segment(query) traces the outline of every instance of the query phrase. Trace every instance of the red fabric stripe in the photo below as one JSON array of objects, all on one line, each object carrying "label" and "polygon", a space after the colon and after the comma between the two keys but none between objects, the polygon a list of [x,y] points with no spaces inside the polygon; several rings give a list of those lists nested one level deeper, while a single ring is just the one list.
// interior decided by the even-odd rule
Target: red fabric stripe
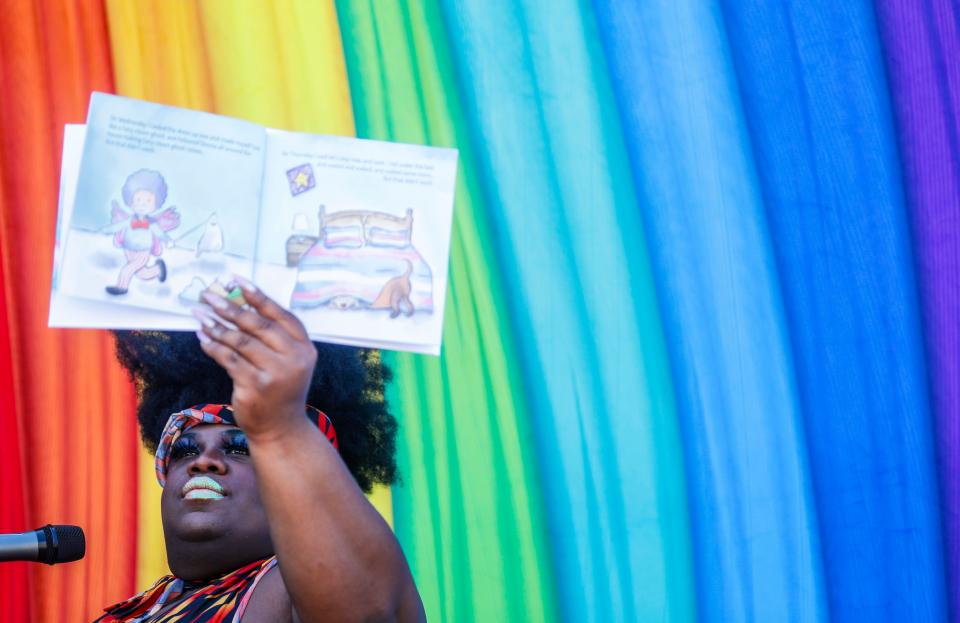
[{"label": "red fabric stripe", "polygon": [[[5,278],[3,257],[4,253],[0,251],[0,532],[22,532],[28,530],[24,511],[23,482],[19,430],[14,392],[13,369],[10,346],[9,325],[6,310]],[[0,604],[4,604],[4,617],[11,621],[31,621],[28,597],[29,593],[27,563],[4,563],[0,568]],[[0,250],[4,244],[4,238],[0,235]]]},{"label": "red fabric stripe", "polygon": [[[0,165],[0,232],[6,281],[9,347],[0,347],[0,358],[11,362],[22,449],[19,473],[26,475],[26,523],[31,529],[43,523],[73,523],[85,528],[89,550],[84,561],[56,567],[31,565],[31,621],[89,621],[97,610],[134,592],[137,519],[137,438],[133,391],[112,355],[112,341],[106,332],[49,330],[47,319],[63,123],[84,121],[90,90],[112,91],[112,73],[103,5],[79,0],[6,0],[0,4]],[[4,620],[19,623],[29,620],[6,617],[9,608],[24,606],[20,601],[1,600]]]}]

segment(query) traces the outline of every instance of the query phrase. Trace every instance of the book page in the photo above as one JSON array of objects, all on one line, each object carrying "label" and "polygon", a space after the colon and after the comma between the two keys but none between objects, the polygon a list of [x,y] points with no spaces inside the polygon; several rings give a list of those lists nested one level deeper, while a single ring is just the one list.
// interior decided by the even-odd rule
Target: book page
[{"label": "book page", "polygon": [[228,283],[232,274],[251,277],[255,252],[265,133],[261,126],[236,119],[115,96],[97,93],[91,97],[86,134],[69,225],[64,229],[65,243],[60,257],[56,288],[63,294],[96,302],[188,316],[192,307],[200,304],[199,292]]},{"label": "book page", "polygon": [[86,130],[86,126],[81,124],[66,124],[64,134],[54,255],[54,266],[48,323],[50,327],[69,327],[126,329],[195,330],[197,323],[194,318],[142,308],[114,305],[107,301],[99,301],[74,297],[65,294],[58,288],[64,243],[64,234],[70,226]]},{"label": "book page", "polygon": [[445,299],[457,157],[457,150],[330,136],[323,136],[268,130],[261,215],[254,280],[267,294],[294,312],[304,323],[312,338],[327,341],[439,354]]}]

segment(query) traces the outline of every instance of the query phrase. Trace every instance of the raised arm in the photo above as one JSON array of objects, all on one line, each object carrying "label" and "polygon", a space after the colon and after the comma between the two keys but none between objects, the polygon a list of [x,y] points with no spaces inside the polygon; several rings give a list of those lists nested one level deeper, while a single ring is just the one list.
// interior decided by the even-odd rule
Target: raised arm
[{"label": "raised arm", "polygon": [[304,622],[353,621],[425,621],[422,605],[403,553],[392,531],[361,491],[333,446],[304,415],[305,400],[317,353],[300,321],[252,286],[241,281],[250,310],[211,294],[205,297],[219,317],[237,326],[236,331],[208,318],[198,333],[204,351],[226,369],[234,381],[233,406],[238,423],[247,435],[261,498],[265,507],[283,581],[299,618]]},{"label": "raised arm", "polygon": [[102,234],[113,234],[120,231],[126,227],[130,223],[127,221],[118,221],[102,227],[97,231]]}]

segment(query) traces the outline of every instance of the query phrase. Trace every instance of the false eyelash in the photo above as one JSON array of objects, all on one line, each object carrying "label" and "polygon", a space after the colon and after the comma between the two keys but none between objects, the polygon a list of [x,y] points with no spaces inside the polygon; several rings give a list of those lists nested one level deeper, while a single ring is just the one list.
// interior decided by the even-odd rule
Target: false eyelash
[{"label": "false eyelash", "polygon": [[233,451],[239,451],[246,455],[249,455],[249,446],[245,437],[237,435],[233,437],[223,445],[224,454],[229,454]]},{"label": "false eyelash", "polygon": [[170,452],[170,460],[173,461],[186,456],[190,452],[198,454],[200,453],[200,449],[197,443],[193,439],[181,437],[174,442]]}]

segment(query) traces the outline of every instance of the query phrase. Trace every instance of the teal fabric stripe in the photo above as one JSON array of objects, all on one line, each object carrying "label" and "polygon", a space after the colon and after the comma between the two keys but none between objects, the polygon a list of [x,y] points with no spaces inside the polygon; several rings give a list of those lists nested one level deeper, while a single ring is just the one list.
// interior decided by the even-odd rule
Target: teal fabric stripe
[{"label": "teal fabric stripe", "polygon": [[818,621],[826,618],[816,513],[810,483],[788,331],[748,137],[727,49],[722,17],[716,6],[694,0],[660,0],[638,3],[596,3],[597,16],[613,78],[649,236],[674,373],[686,453],[696,557],[698,607],[703,621]]},{"label": "teal fabric stripe", "polygon": [[358,0],[337,2],[358,133],[367,137],[460,148],[460,174],[456,200],[442,357],[438,358],[403,354],[386,356],[397,376],[388,395],[401,422],[398,455],[404,482],[393,489],[395,529],[409,559],[430,621],[556,621],[559,617],[540,490],[535,445],[528,427],[529,415],[524,388],[518,376],[512,328],[501,310],[507,299],[496,258],[491,251],[484,198],[477,181],[475,159],[466,134],[440,18],[433,3]]},{"label": "teal fabric stripe", "polygon": [[569,621],[632,621],[689,620],[695,617],[682,461],[667,357],[627,158],[591,15],[576,1],[469,0],[442,3],[462,95],[481,172],[495,248],[511,296],[504,312],[516,330],[542,474],[561,613]]}]

